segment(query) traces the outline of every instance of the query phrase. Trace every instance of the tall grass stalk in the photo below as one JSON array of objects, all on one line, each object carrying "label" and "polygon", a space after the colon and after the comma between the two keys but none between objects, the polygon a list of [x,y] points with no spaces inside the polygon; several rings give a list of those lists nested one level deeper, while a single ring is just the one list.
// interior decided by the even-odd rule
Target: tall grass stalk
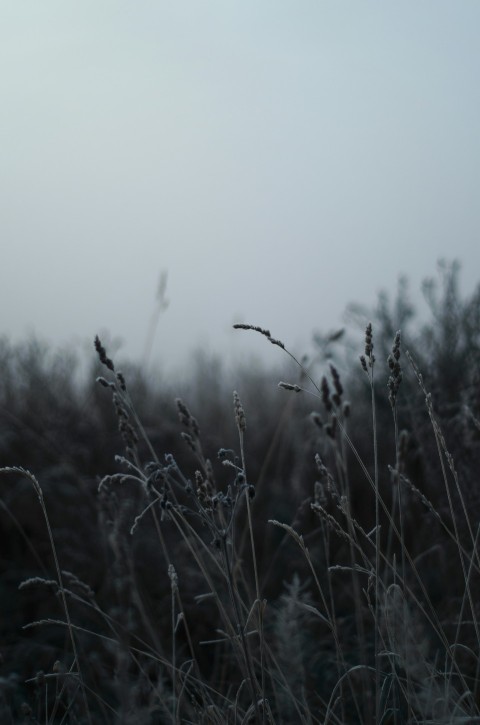
[{"label": "tall grass stalk", "polygon": [[0,474],[10,474],[15,473],[29,480],[32,484],[39,501],[42,512],[44,517],[54,561],[58,584],[66,619],[75,664],[77,668],[87,719],[90,724],[92,723],[86,689],[82,675],[81,664],[78,654],[77,646],[66,597],[66,591],[63,582],[62,572],[60,567],[55,543],[44,499],[42,488],[34,475],[30,471],[17,466],[0,468]]}]

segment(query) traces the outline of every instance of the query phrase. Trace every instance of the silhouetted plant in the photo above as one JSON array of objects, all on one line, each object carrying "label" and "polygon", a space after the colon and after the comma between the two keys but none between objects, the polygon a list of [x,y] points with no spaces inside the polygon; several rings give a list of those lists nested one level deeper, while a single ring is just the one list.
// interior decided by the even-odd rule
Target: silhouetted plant
[{"label": "silhouetted plant", "polygon": [[187,381],[153,383],[137,366],[119,364],[99,339],[91,375],[101,382],[95,386],[76,375],[78,361],[71,353],[55,354],[36,339],[15,345],[0,339],[0,466],[8,475],[0,475],[0,635],[1,639],[0,718],[4,722],[221,723],[474,722],[480,718],[478,601],[480,568],[478,545],[480,437],[480,287],[466,300],[460,296],[457,264],[440,264],[439,279],[423,285],[432,317],[419,325],[403,281],[393,304],[382,294],[374,311],[355,310],[365,336],[361,343],[344,330],[316,336],[313,356],[300,359],[263,327],[239,325],[276,346],[287,363],[276,371],[238,370],[226,374],[220,362],[199,358]]}]

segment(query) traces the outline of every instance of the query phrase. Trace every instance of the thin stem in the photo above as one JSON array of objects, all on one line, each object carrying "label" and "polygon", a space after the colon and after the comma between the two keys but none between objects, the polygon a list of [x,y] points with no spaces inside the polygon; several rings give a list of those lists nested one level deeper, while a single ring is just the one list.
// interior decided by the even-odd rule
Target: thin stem
[{"label": "thin stem", "polygon": [[261,722],[258,706],[254,675],[251,661],[250,654],[240,613],[240,609],[236,597],[227,545],[226,536],[221,538],[222,551],[224,558],[225,566],[227,574],[228,587],[233,610],[235,615],[237,632],[241,640],[248,677],[252,699],[252,703],[254,707],[257,723]]},{"label": "thin stem", "polygon": [[44,500],[42,488],[33,474],[29,471],[20,467],[5,467],[0,469],[0,473],[17,473],[25,477],[30,480],[38,497],[45,520],[52,552],[63,606],[65,613],[73,653],[79,675],[84,703],[88,722],[92,723],[90,711],[87,698],[86,690],[81,670],[80,660],[78,654],[77,647],[66,597],[64,584],[52,531]]}]

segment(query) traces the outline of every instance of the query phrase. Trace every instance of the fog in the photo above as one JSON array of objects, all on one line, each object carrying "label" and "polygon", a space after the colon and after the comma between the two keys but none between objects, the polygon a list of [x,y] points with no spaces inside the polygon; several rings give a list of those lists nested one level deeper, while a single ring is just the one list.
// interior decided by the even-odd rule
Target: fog
[{"label": "fog", "polygon": [[[461,281],[466,294],[479,282],[480,166],[478,2],[339,2],[264,0],[187,2],[10,0],[0,2],[1,93],[0,198],[1,259],[0,276],[1,333],[19,340],[33,332],[56,345],[68,343],[83,350],[97,332],[120,342],[125,355],[173,370],[187,363],[199,347],[230,361],[250,351],[268,361],[279,356],[262,338],[232,331],[234,321],[266,326],[299,354],[308,347],[312,331],[336,328],[349,301],[373,305],[380,289],[395,290],[399,274],[406,273],[415,292],[424,277],[435,275],[437,259],[458,259],[462,264]],[[168,272],[168,308],[161,312],[152,342],[157,289],[162,271]]]}]

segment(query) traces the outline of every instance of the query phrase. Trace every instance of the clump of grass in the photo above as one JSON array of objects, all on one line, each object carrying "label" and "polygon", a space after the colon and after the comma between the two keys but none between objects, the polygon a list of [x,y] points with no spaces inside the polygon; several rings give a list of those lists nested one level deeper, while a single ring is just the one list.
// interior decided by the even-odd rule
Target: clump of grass
[{"label": "clump of grass", "polygon": [[[449,418],[435,374],[423,355],[403,349],[409,336],[390,325],[388,343],[372,322],[365,325],[359,366],[348,374],[341,361],[328,356],[324,339],[320,364],[299,358],[265,328],[241,323],[235,328],[255,332],[279,348],[293,366],[275,390],[276,415],[267,404],[261,420],[253,405],[264,383],[252,393],[237,382],[225,417],[205,403],[190,408],[183,393],[171,408],[154,406],[167,422],[161,436],[150,414],[139,409],[138,399],[148,399],[147,389],[121,370],[98,337],[94,342],[99,364],[98,390],[91,394],[122,447],[108,470],[98,470],[98,480],[45,470],[45,485],[24,467],[2,467],[16,482],[2,510],[30,562],[17,579],[18,597],[31,608],[22,634],[31,669],[0,680],[0,712],[5,722],[80,723],[312,723],[463,723],[480,721],[480,635],[478,601],[480,566],[477,518],[473,509],[479,417],[472,385]],[[29,497],[34,490],[46,527],[44,542],[34,515],[24,519],[13,494]],[[78,513],[66,523],[65,493],[76,488],[69,503]],[[473,311],[465,328],[473,347]],[[94,437],[103,428],[90,417]],[[451,323],[444,333],[459,341]],[[80,531],[73,547],[70,528]],[[452,406],[453,381],[447,395]],[[219,431],[210,435],[216,418]]]},{"label": "clump of grass", "polygon": [[[375,722],[383,722],[388,716],[402,722],[420,718],[424,721],[447,722],[479,717],[475,687],[471,687],[458,661],[457,650],[461,647],[459,638],[467,608],[476,634],[478,629],[477,613],[472,596],[471,580],[478,563],[477,539],[474,535],[453,462],[439,425],[434,416],[431,396],[425,388],[422,377],[407,350],[407,356],[424,395],[441,462],[454,530],[451,536],[457,545],[463,576],[464,587],[454,640],[450,640],[405,541],[403,530],[402,504],[400,499],[398,523],[395,508],[391,512],[380,491],[377,443],[376,407],[374,377],[373,330],[370,322],[365,331],[365,352],[359,359],[370,384],[373,437],[373,476],[369,473],[343,423],[333,411],[334,407],[327,379],[323,377],[318,387],[308,375],[314,390],[303,390],[322,400],[325,409],[340,430],[341,439],[358,462],[374,495],[375,527],[368,533],[352,515],[348,489],[344,487],[342,497],[321,462],[319,469],[329,480],[329,492],[341,517],[329,513],[325,507],[325,487],[320,488],[323,502],[319,502],[319,487],[312,508],[320,517],[321,523],[349,544],[351,561],[344,569],[363,573],[369,577],[363,591],[370,622],[357,618],[357,637],[366,638],[366,627],[372,632],[373,648],[371,662],[364,656],[370,643],[364,641],[362,662],[352,668],[347,668],[338,681],[337,703],[344,704],[346,695],[342,687],[344,678],[359,669],[374,674]],[[401,335],[397,332],[387,361],[391,372],[388,382],[389,400],[394,416],[396,451],[396,467],[400,466],[399,440],[396,413],[396,401],[402,377],[399,361]],[[417,660],[420,653],[411,638],[411,611],[419,621],[429,626],[437,642],[433,662],[430,651],[424,650],[422,660]],[[459,498],[463,523],[470,533],[470,544],[467,550],[461,545],[457,521],[459,513],[455,512],[443,460],[444,456],[451,471]],[[301,548],[312,570],[313,564],[303,538],[290,526],[273,521],[275,525],[284,527]],[[337,371],[333,367],[332,376],[336,392],[335,407],[339,406],[342,389]],[[296,384],[281,382],[280,387],[288,391],[301,392],[302,388]],[[392,540],[400,551],[401,565],[399,570],[396,554],[391,558]],[[445,671],[438,670],[436,660],[441,655],[445,660]],[[330,438],[339,457],[338,446],[330,424]],[[332,697],[327,708],[326,721],[333,715]],[[382,528],[388,532],[387,546],[383,547]],[[242,325],[242,329],[264,332],[256,326]],[[402,641],[403,655],[399,654],[394,642]],[[319,587],[325,609],[328,613],[324,591]],[[363,711],[364,718],[372,716],[366,707]],[[392,468],[393,478],[399,476],[397,468]],[[340,570],[329,567],[326,574]],[[392,638],[393,629],[398,633]]]}]

